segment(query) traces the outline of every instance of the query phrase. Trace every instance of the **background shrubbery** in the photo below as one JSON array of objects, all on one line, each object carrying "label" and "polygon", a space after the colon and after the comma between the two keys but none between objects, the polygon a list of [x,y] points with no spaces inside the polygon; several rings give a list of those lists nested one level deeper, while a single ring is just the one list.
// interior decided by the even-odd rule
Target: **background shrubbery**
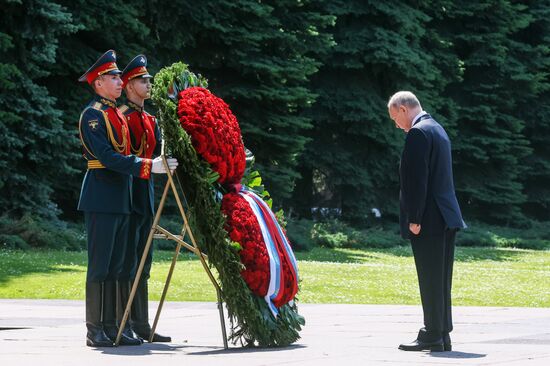
[{"label": "background shrubbery", "polygon": [[[409,245],[408,241],[401,238],[396,224],[383,222],[366,229],[357,229],[340,220],[333,219],[316,222],[304,219],[289,219],[286,226],[288,236],[295,250],[300,251],[307,251],[316,247],[335,248],[352,248],[356,249],[371,248],[388,248],[396,246]],[[15,219],[0,215],[0,248],[9,249],[17,249],[46,248],[68,250],[86,250],[85,228],[83,224],[68,223],[63,221],[51,221],[25,214],[21,219]],[[501,227],[475,222],[469,224],[469,228],[458,233],[456,242],[457,246],[472,246],[535,249],[550,249],[550,223],[532,223],[530,227],[523,229]],[[177,235],[181,233],[182,225],[178,216],[168,215],[161,220],[161,226]],[[174,241],[155,239],[154,244],[156,249],[167,250],[173,250],[176,245]]]},{"label": "background shrubbery", "polygon": [[485,225],[481,223],[472,223],[469,228],[460,232],[457,236],[457,245],[462,246],[473,246],[496,247],[535,249],[550,249],[550,222],[532,222],[529,228],[522,229]]},{"label": "background shrubbery", "polygon": [[[385,227],[381,225],[367,229],[356,229],[338,220],[331,220],[315,223],[310,220],[289,220],[287,227],[289,237],[296,250],[309,250],[315,247],[342,248],[385,248],[403,245],[408,245],[408,241],[401,238],[396,225],[389,225]],[[487,225],[480,223],[470,223],[470,228],[458,232],[456,242],[457,246],[477,246],[534,249],[550,249],[550,223],[533,223],[529,229],[518,229]]]},{"label": "background shrubbery", "polygon": [[86,248],[86,238],[84,225],[69,223],[57,220],[53,221],[43,219],[29,215],[25,215],[21,218],[16,220],[5,216],[0,216],[0,248],[18,249],[45,248],[69,250],[82,250]]}]

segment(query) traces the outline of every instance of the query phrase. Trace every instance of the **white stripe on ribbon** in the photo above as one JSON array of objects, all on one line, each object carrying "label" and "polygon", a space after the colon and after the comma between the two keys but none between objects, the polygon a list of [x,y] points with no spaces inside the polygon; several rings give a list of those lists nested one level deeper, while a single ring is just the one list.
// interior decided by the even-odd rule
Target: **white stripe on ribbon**
[{"label": "white stripe on ribbon", "polygon": [[277,250],[272,240],[271,236],[263,218],[263,216],[259,208],[253,198],[242,192],[238,193],[246,200],[253,211],[259,224],[269,257],[270,267],[270,275],[268,291],[264,298],[269,308],[275,317],[278,315],[278,310],[273,303],[271,299],[276,297],[280,289],[280,285],[279,280],[280,276],[281,266]]},{"label": "white stripe on ribbon", "polygon": [[293,251],[276,218],[274,214],[267,204],[259,196],[255,195],[259,204],[261,204],[264,208],[270,215],[279,233],[289,257],[291,263],[294,268],[296,275],[296,281],[298,281],[298,271],[297,262],[294,255]]}]

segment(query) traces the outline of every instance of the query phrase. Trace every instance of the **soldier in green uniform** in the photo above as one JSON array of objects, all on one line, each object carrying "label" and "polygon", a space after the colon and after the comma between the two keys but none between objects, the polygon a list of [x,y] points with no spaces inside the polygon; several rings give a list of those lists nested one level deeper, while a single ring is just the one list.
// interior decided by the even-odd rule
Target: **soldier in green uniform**
[{"label": "soldier in green uniform", "polygon": [[[109,50],[99,58],[79,80],[92,86],[95,94],[93,99],[82,112],[79,123],[80,138],[83,146],[83,156],[87,161],[87,170],[82,185],[78,209],[84,212],[87,233],[88,263],[86,282],[86,320],[87,332],[86,345],[93,347],[112,347],[118,331],[116,319],[116,282],[122,270],[128,234],[129,218],[131,210],[131,194],[132,178],[148,180],[152,173],[166,173],[161,159],[146,159],[131,154],[129,129],[124,116],[116,107],[116,99],[121,96],[122,88],[121,72],[116,65],[116,55],[113,50]],[[124,334],[119,344],[126,345],[138,345],[142,343],[140,339]],[[178,162],[174,159],[169,159],[169,168],[174,170]]]},{"label": "soldier in green uniform", "polygon": [[[144,100],[150,98],[151,88],[150,75],[147,70],[147,58],[143,55],[137,55],[125,68],[121,76],[128,103],[119,108],[126,118],[130,129],[132,153],[142,158],[149,159],[160,155],[161,141],[161,134],[155,117],[144,110]],[[128,241],[128,246],[120,279],[121,286],[125,279],[124,285],[128,289],[123,292],[127,301],[131,281],[135,279],[138,264],[143,254],[153,220],[154,212],[154,188],[153,179],[134,182],[133,187],[133,201]],[[146,259],[142,274],[139,280],[137,290],[132,304],[130,322],[133,329],[142,339],[149,339],[151,332],[148,315],[148,280],[150,276],[153,246],[151,246]],[[155,333],[152,338],[152,342],[170,342],[172,338]]]}]

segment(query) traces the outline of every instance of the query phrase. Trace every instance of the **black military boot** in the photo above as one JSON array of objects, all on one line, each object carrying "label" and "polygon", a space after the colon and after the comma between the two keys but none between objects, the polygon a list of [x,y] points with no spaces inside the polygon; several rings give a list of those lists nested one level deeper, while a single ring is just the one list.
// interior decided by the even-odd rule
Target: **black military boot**
[{"label": "black military boot", "polygon": [[[114,343],[117,337],[119,328],[118,328],[116,320],[117,308],[117,287],[115,281],[106,281],[105,284],[104,300],[103,305],[104,308],[103,325],[106,334]],[[128,337],[123,333],[120,338],[119,345],[142,345],[141,341],[137,339],[133,339]]]},{"label": "black military boot", "polygon": [[113,347],[113,343],[111,339],[108,338],[104,331],[102,323],[102,309],[103,287],[103,283],[99,282],[86,282],[86,324],[87,330],[86,345],[90,347]]},{"label": "black military boot", "polygon": [[[151,332],[151,328],[149,324],[148,311],[148,288],[147,279],[142,277],[139,282],[132,306],[131,310],[132,328],[137,335],[145,340],[149,340]],[[157,333],[154,333],[152,342],[171,342],[171,337],[161,335]]]},{"label": "black military boot", "polygon": [[[129,299],[130,293],[130,282],[126,281],[117,281],[117,323],[119,327],[122,322],[124,315],[125,310]],[[140,337],[135,334],[131,326],[131,312],[125,324],[125,326],[122,334],[131,339],[138,340],[140,344],[144,342]]]}]

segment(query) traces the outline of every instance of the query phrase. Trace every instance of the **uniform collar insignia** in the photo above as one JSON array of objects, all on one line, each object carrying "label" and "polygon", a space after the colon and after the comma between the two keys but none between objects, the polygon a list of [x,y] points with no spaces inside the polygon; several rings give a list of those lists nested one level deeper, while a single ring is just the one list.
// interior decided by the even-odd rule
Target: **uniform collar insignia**
[{"label": "uniform collar insignia", "polygon": [[97,98],[98,102],[102,103],[102,104],[112,108],[116,108],[117,106],[116,102],[100,96],[97,96]]},{"label": "uniform collar insignia", "polygon": [[128,100],[128,106],[135,110],[139,112],[143,112],[144,108],[139,106],[136,104]]}]

